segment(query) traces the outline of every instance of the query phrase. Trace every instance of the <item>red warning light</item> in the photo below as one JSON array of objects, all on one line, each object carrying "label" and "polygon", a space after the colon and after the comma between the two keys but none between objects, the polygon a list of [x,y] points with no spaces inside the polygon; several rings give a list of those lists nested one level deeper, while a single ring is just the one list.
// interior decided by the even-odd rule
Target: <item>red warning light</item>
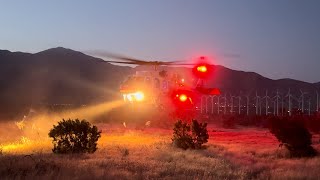
[{"label": "red warning light", "polygon": [[212,72],[212,68],[213,68],[210,64],[208,58],[204,56],[200,56],[197,60],[196,64],[193,68],[193,73],[195,76],[195,77],[199,78],[204,79],[208,78]]},{"label": "red warning light", "polygon": [[194,93],[192,91],[184,89],[177,89],[172,92],[172,101],[175,106],[175,107],[180,108],[191,108],[194,104]]},{"label": "red warning light", "polygon": [[204,65],[199,65],[201,66],[197,66],[197,71],[204,73],[208,72],[207,71],[207,67]]},{"label": "red warning light", "polygon": [[200,64],[196,65],[193,69],[193,74],[198,78],[204,79],[209,77],[211,73],[212,70],[211,69],[212,67],[210,65],[206,64]]},{"label": "red warning light", "polygon": [[183,94],[182,93],[179,97],[179,99],[181,102],[185,102],[188,98],[187,95]]}]

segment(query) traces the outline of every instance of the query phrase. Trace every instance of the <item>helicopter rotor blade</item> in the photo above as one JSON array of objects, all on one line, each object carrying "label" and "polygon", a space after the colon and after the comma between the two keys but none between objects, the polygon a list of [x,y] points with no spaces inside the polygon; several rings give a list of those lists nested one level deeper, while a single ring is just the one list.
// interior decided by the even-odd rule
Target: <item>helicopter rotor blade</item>
[{"label": "helicopter rotor blade", "polygon": [[172,66],[177,65],[196,65],[198,64],[190,63],[171,63],[169,64],[165,64],[168,65],[174,65]]},{"label": "helicopter rotor blade", "polygon": [[[116,62],[124,64],[127,62],[132,62],[127,64],[147,65],[169,65],[183,62],[187,62],[185,61],[148,61],[140,59],[129,57],[122,55],[117,54],[104,51],[94,51],[94,54],[104,57],[109,58],[121,60]],[[114,62],[112,61],[111,61],[109,62]]]},{"label": "helicopter rotor blade", "polygon": [[131,58],[119,55],[111,54],[109,55],[112,55],[108,57],[118,59],[130,62],[133,62],[138,65],[172,65],[176,63],[184,62],[186,61],[149,61],[133,58]]},{"label": "helicopter rotor blade", "polygon": [[146,61],[134,58],[128,57],[122,55],[106,52],[98,52],[97,54],[101,55],[101,56],[109,58],[123,60],[121,61],[133,62],[137,64],[141,64],[140,63],[142,64],[148,62]]},{"label": "helicopter rotor blade", "polygon": [[124,61],[106,61],[104,62],[113,63],[126,64],[141,65],[176,65],[170,62],[153,61],[137,62],[132,62],[128,61],[130,62]]},{"label": "helicopter rotor blade", "polygon": [[159,66],[163,65],[167,66],[184,65],[188,66],[189,65],[198,65],[194,63],[188,63],[188,61],[181,60],[179,61],[148,61],[140,59],[134,58],[129,57],[117,54],[104,51],[95,51],[94,54],[104,57],[113,59],[117,59],[121,61],[106,61],[104,62],[123,64],[142,65],[148,65]]},{"label": "helicopter rotor blade", "polygon": [[168,62],[154,61],[138,62],[140,63],[135,62],[131,62],[119,61],[106,61],[104,62],[113,63],[125,64],[140,65],[153,65],[162,66],[160,65],[169,66],[186,65],[186,66],[190,65],[191,66],[197,65],[198,64],[190,63],[182,63]]},{"label": "helicopter rotor blade", "polygon": [[130,62],[118,61],[105,61],[103,62],[111,63],[124,64],[131,64],[136,65],[138,64],[134,62]]},{"label": "helicopter rotor blade", "polygon": [[175,64],[187,62],[188,61],[163,61],[164,63],[169,64]]}]

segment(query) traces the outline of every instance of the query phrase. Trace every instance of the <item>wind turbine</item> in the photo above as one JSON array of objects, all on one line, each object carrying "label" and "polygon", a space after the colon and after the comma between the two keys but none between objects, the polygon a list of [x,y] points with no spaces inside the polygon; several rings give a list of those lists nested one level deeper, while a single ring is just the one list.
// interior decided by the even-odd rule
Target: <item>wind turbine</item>
[{"label": "wind turbine", "polygon": [[[276,95],[273,97],[271,99],[273,103],[273,108],[274,106],[273,110],[274,108],[274,113],[272,114],[279,116],[279,99],[281,99],[281,97],[280,97],[278,89],[277,90]],[[283,104],[282,106],[283,109]],[[282,102],[283,103],[283,99]]]},{"label": "wind turbine", "polygon": [[259,114],[261,117],[262,113],[262,97],[261,100],[259,102]]},{"label": "wind turbine", "polygon": [[277,93],[275,97],[276,99],[276,113],[278,117],[279,115],[279,98],[280,98],[278,89],[277,88]]},{"label": "wind turbine", "polygon": [[292,109],[291,104],[292,106],[291,101],[292,96],[290,92],[290,87],[288,92],[289,93],[285,96],[288,97],[289,102],[288,103],[289,108],[288,106],[289,116],[293,115],[292,114],[291,107]]},{"label": "wind turbine", "polygon": [[256,99],[255,97],[256,101],[256,115],[258,115],[258,112],[259,108],[258,110],[259,105],[259,101],[260,97],[259,98],[258,94],[256,90]]},{"label": "wind turbine", "polygon": [[273,114],[275,117],[276,113],[276,101],[272,101],[273,103],[273,108],[274,106],[273,110]]},{"label": "wind turbine", "polygon": [[223,97],[225,101],[224,102],[224,114],[226,114],[227,104],[227,102],[226,93],[224,97]]},{"label": "wind turbine", "polygon": [[238,96],[238,113],[240,116],[241,110],[241,96]]},{"label": "wind turbine", "polygon": [[266,107],[265,112],[267,116],[268,114],[268,98],[270,98],[268,95],[268,90],[266,90],[266,96],[262,97],[265,98],[265,107],[266,105],[265,109]]},{"label": "wind turbine", "polygon": [[215,113],[214,112],[214,97],[216,97],[216,95],[212,95],[214,96],[211,96],[211,114]]},{"label": "wind turbine", "polygon": [[249,95],[246,96],[247,101],[247,105],[246,109],[247,111],[247,115],[249,115],[249,102],[250,98],[249,100]]},{"label": "wind turbine", "polygon": [[232,115],[233,113],[234,101],[233,100],[235,96],[230,95],[231,101],[231,110],[230,111]]},{"label": "wind turbine", "polygon": [[310,117],[311,113],[311,99],[309,99],[309,108],[308,109],[309,113],[308,113]]},{"label": "wind turbine", "polygon": [[301,106],[302,112],[303,115],[304,113],[304,95],[308,93],[304,92],[300,89],[301,95],[299,99],[301,98],[301,104],[302,108]]},{"label": "wind turbine", "polygon": [[207,96],[205,96],[206,110],[206,114],[208,114],[208,101],[209,97]]},{"label": "wind turbine", "polygon": [[219,112],[217,112],[219,115],[220,111],[220,95],[217,96],[218,98],[217,106],[218,105],[217,107],[217,111]]}]

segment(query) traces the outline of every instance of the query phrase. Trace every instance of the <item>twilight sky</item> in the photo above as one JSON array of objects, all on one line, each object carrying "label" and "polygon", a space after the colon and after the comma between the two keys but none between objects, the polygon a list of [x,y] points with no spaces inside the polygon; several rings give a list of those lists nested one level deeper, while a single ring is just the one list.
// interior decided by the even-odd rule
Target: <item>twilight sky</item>
[{"label": "twilight sky", "polygon": [[273,79],[290,78],[312,82],[320,82],[320,0],[312,0],[200,0],[92,0],[88,1],[80,0],[53,1],[33,0],[24,1],[12,0],[0,0],[0,49],[7,49],[13,51],[36,52],[50,48],[60,46],[82,51],[104,50],[139,58],[173,60],[187,60],[204,55],[210,58],[212,63],[222,65],[233,69],[256,72]]}]

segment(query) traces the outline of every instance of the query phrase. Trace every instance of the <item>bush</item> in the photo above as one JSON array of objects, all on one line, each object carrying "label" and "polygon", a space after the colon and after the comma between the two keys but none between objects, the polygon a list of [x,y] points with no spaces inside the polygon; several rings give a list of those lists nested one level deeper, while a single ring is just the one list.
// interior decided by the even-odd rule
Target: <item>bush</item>
[{"label": "bush", "polygon": [[172,140],[175,145],[180,148],[184,149],[193,148],[193,143],[192,138],[190,134],[190,125],[185,122],[183,122],[180,120],[179,120],[175,123],[173,131],[173,136]]},{"label": "bush", "polygon": [[53,142],[54,148],[51,150],[55,153],[94,153],[97,148],[97,142],[101,135],[101,131],[98,131],[97,126],[91,126],[91,124],[85,120],[81,120],[81,121],[77,119],[73,120],[69,119],[70,120],[63,120],[59,122],[57,126],[53,126],[49,133],[49,137],[53,138]]},{"label": "bush", "polygon": [[172,140],[175,145],[180,148],[185,149],[200,149],[204,143],[208,142],[209,134],[208,136],[207,125],[206,123],[200,123],[196,120],[192,120],[191,124],[186,123],[180,120],[175,123],[173,131],[173,136]]},{"label": "bush", "polygon": [[282,119],[275,117],[271,118],[270,119],[270,132],[275,135],[279,142],[281,142],[280,146],[284,146],[288,149],[290,153],[290,157],[311,157],[316,155],[316,153],[315,149],[311,146],[312,142],[312,136],[309,132],[305,127],[302,121],[300,121],[297,119],[282,118]]}]

